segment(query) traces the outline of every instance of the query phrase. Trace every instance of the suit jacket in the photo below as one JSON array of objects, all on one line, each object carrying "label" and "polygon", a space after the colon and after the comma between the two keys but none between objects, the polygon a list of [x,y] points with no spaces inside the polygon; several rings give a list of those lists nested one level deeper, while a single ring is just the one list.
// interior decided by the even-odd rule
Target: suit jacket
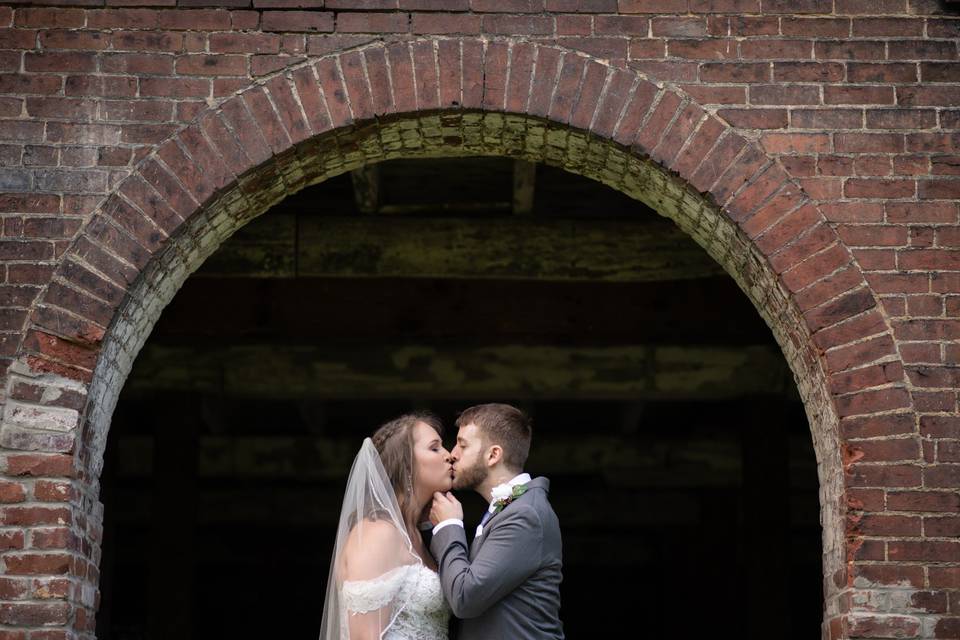
[{"label": "suit jacket", "polygon": [[549,480],[539,476],[527,484],[527,491],[489,519],[482,535],[468,548],[465,529],[455,525],[443,527],[430,541],[430,549],[437,560],[444,594],[455,616],[461,619],[458,640],[564,640],[564,632],[559,616],[562,573],[562,545],[559,521],[548,500]]}]

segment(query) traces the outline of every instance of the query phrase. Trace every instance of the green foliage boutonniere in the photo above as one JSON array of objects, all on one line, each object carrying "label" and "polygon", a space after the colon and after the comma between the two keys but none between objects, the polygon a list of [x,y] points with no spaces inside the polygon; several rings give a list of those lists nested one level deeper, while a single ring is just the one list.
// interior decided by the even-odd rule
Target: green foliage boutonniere
[{"label": "green foliage boutonniere", "polygon": [[497,499],[494,503],[495,508],[493,512],[494,515],[498,513],[509,504],[517,498],[525,493],[527,489],[526,485],[515,485],[507,496]]}]

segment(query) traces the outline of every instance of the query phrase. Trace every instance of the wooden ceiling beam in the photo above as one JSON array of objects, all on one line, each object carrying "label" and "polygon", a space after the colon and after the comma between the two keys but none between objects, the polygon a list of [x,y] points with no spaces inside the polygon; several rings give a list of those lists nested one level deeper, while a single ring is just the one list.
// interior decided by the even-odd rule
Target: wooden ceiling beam
[{"label": "wooden ceiling beam", "polygon": [[360,217],[300,216],[296,214],[266,214],[238,231],[196,272],[195,277],[396,277],[419,278],[427,277],[556,281],[612,281],[621,282],[666,281],[723,275],[721,267],[670,221],[590,219],[551,219],[481,215],[456,217],[415,217],[369,216]]},{"label": "wooden ceiling beam", "polygon": [[359,211],[364,214],[376,214],[380,208],[381,185],[380,174],[380,164],[370,164],[350,172],[356,206]]},{"label": "wooden ceiling beam", "polygon": [[513,164],[513,214],[518,215],[531,215],[534,207],[534,199],[536,170],[537,164],[516,159]]},{"label": "wooden ceiling beam", "polygon": [[165,391],[181,391],[274,398],[310,397],[320,399],[385,398],[458,399],[517,398],[538,399],[700,400],[733,398],[754,394],[790,394],[796,392],[787,365],[775,346],[671,346],[657,345],[583,346],[505,345],[482,347],[364,344],[284,344],[268,343],[226,346],[148,344],[139,355],[125,387],[124,394]]}]

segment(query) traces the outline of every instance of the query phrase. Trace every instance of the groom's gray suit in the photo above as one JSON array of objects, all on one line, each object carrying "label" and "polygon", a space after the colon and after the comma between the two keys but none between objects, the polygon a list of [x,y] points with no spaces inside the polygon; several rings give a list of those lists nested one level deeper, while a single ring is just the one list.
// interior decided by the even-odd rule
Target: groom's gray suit
[{"label": "groom's gray suit", "polygon": [[559,618],[560,598],[559,588],[562,578],[562,547],[559,521],[548,500],[549,480],[543,476],[530,481],[525,492],[488,520],[481,535],[475,538],[469,552],[464,528],[456,525],[442,527],[431,539],[430,548],[438,563],[444,594],[455,616],[461,619],[459,640],[562,640],[564,636],[562,623]]}]

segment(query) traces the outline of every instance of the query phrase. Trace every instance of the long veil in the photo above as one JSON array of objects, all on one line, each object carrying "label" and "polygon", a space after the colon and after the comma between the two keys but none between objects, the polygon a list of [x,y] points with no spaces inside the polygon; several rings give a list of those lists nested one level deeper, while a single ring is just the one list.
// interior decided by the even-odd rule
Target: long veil
[{"label": "long veil", "polygon": [[408,603],[411,590],[401,588],[406,570],[423,562],[413,548],[396,495],[374,444],[368,436],[364,441],[352,465],[346,486],[328,578],[319,640],[351,640],[382,637]]}]

